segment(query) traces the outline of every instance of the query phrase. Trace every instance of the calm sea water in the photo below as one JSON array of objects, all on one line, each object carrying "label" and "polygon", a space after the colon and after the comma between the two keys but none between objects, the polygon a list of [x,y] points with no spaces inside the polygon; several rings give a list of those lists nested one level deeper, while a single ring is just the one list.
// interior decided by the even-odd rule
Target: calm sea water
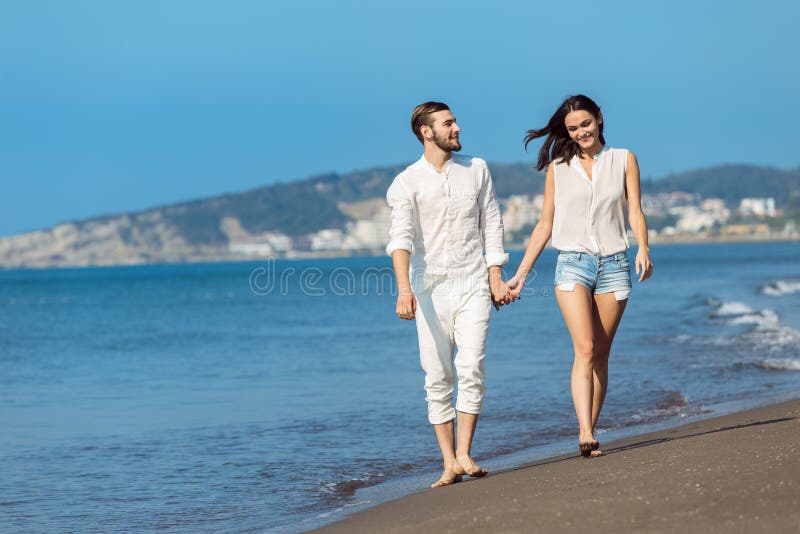
[{"label": "calm sea water", "polygon": [[[9,532],[148,530],[265,532],[305,530],[390,498],[421,489],[438,476],[439,458],[426,414],[414,324],[396,319],[388,257],[358,259],[0,272],[0,531]],[[601,440],[750,405],[800,393],[800,244],[794,243],[653,247],[656,277],[635,287],[612,353],[609,393],[600,426]],[[529,285],[532,294],[493,315],[488,344],[486,405],[476,435],[474,455],[491,469],[501,469],[574,448],[576,425],[568,387],[572,347],[551,291],[555,252],[546,250],[537,267],[539,274]],[[517,252],[510,263],[515,268],[522,255]]]}]

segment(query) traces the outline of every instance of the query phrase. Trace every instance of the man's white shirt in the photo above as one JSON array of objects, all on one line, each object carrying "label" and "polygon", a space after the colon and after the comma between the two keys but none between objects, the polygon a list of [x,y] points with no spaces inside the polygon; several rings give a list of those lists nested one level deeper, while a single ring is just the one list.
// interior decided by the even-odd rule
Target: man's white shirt
[{"label": "man's white shirt", "polygon": [[387,193],[387,200],[391,210],[390,240],[386,248],[387,255],[400,248],[411,253],[411,273],[412,287],[416,293],[428,285],[427,280],[444,276],[451,280],[460,293],[487,288],[487,266],[504,265],[509,260],[503,246],[503,223],[488,167],[481,158],[453,154],[440,173],[423,157],[408,167],[395,178]]}]

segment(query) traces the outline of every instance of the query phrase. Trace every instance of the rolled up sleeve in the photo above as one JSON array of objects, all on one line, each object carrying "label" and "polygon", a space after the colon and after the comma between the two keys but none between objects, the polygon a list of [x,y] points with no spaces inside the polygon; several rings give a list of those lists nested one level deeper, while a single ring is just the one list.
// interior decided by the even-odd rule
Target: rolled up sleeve
[{"label": "rolled up sleeve", "polygon": [[499,205],[496,198],[490,173],[484,162],[484,170],[482,180],[482,185],[479,197],[479,204],[481,209],[480,228],[483,239],[485,258],[487,266],[501,266],[508,263],[508,255],[504,250],[504,229]]},{"label": "rolled up sleeve", "polygon": [[406,250],[410,253],[414,252],[413,240],[414,236],[413,213],[413,203],[411,198],[399,177],[392,183],[387,193],[387,200],[388,204],[391,209],[391,221],[389,233],[389,242],[386,248],[387,255],[391,255],[395,250]]}]

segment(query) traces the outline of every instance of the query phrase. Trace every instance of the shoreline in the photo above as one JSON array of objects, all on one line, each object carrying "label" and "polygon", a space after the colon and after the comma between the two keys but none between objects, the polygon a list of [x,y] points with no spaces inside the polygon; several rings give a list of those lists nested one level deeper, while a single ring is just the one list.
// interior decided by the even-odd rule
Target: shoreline
[{"label": "shoreline", "polygon": [[[669,426],[613,440],[602,445],[607,454],[601,458],[581,459],[574,453],[555,455],[491,473],[488,477],[434,490],[426,489],[373,506],[313,530],[318,533],[455,531],[486,532],[546,532],[590,528],[595,532],[716,532],[788,531],[800,522],[800,443],[800,392],[772,399],[773,403],[722,415],[698,416],[678,426]],[[583,487],[585,498],[576,498],[576,489]]]},{"label": "shoreline", "polygon": [[[0,272],[66,270],[95,269],[195,265],[217,265],[274,261],[303,261],[319,259],[326,260],[387,257],[381,248],[344,254],[340,251],[314,252],[299,252],[291,254],[275,256],[229,257],[225,256],[207,257],[193,257],[172,261],[132,262],[72,264],[21,265],[13,266],[0,264]],[[755,238],[741,237],[717,237],[696,238],[680,237],[667,239],[661,238],[648,241],[651,247],[689,245],[777,243],[800,243],[800,238],[786,237],[759,237]],[[509,243],[505,250],[509,252],[525,252],[526,243]],[[635,242],[630,245],[629,250],[638,246]],[[555,250],[552,246],[547,246],[546,250]]]}]

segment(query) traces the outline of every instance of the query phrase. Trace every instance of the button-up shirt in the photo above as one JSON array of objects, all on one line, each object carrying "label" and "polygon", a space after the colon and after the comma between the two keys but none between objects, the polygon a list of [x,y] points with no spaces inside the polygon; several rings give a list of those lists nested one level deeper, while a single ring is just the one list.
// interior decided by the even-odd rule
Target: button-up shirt
[{"label": "button-up shirt", "polygon": [[485,161],[476,157],[452,155],[440,173],[423,157],[408,167],[395,178],[387,193],[387,200],[391,210],[390,241],[385,249],[390,256],[394,250],[403,249],[412,253],[410,262],[412,287],[416,291],[423,288],[431,277],[446,276],[465,291],[487,288],[487,266],[499,266],[508,262],[508,254],[504,252],[502,218],[494,192],[491,176]]}]

